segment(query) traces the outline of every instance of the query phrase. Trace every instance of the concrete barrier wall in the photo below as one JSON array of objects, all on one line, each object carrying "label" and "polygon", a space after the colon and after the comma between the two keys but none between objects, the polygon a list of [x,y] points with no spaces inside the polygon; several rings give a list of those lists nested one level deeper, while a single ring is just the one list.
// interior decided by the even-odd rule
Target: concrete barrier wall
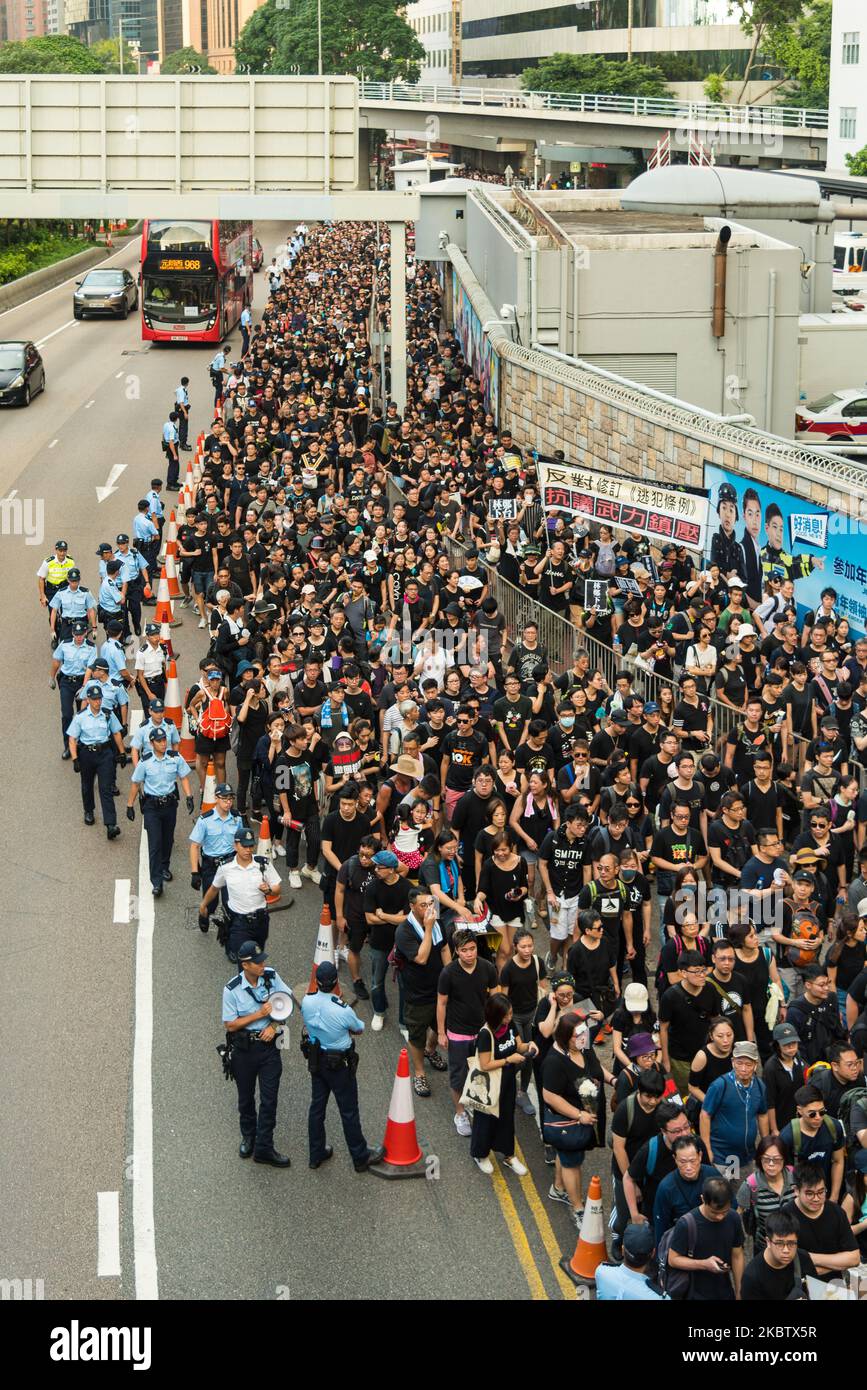
[{"label": "concrete barrier wall", "polygon": [[77,278],[113,253],[102,247],[93,247],[26,275],[0,287],[0,312],[16,307],[39,294],[56,286],[73,277]]}]

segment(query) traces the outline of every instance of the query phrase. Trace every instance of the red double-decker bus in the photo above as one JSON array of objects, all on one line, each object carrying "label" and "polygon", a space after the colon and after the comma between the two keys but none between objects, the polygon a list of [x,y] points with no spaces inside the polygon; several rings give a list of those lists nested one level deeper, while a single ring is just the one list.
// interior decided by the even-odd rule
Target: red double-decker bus
[{"label": "red double-decker bus", "polygon": [[251,303],[253,290],[253,235],[251,222],[211,220],[145,220],[142,237],[141,272],[142,340],[219,343],[236,324],[243,308]]}]

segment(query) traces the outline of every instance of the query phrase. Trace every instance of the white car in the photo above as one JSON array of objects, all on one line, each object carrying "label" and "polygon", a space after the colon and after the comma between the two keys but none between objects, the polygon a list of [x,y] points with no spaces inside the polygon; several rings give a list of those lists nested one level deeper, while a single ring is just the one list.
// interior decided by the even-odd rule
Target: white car
[{"label": "white car", "polygon": [[867,385],[860,388],[841,389],[807,404],[799,405],[796,414],[796,440],[821,444],[828,442],[839,443],[867,441]]}]

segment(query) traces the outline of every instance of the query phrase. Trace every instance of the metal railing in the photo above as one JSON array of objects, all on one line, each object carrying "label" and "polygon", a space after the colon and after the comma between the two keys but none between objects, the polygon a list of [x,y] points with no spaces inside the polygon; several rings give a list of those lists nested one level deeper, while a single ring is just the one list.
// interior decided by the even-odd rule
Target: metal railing
[{"label": "metal railing", "polygon": [[828,109],[720,104],[684,101],[673,98],[501,89],[487,87],[392,83],[364,81],[359,84],[360,101],[446,105],[526,111],[572,112],[583,115],[624,115],[636,118],[660,118],[687,122],[692,125],[744,127],[769,129],[827,131],[829,120]]}]

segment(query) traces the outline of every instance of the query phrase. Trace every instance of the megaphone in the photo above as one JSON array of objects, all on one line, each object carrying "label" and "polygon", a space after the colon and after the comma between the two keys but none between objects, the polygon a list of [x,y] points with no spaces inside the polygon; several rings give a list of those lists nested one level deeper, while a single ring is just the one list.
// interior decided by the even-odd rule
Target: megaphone
[{"label": "megaphone", "polygon": [[279,990],[272,992],[269,996],[271,1007],[270,1019],[276,1022],[283,1022],[291,1016],[295,1005],[289,993]]}]

